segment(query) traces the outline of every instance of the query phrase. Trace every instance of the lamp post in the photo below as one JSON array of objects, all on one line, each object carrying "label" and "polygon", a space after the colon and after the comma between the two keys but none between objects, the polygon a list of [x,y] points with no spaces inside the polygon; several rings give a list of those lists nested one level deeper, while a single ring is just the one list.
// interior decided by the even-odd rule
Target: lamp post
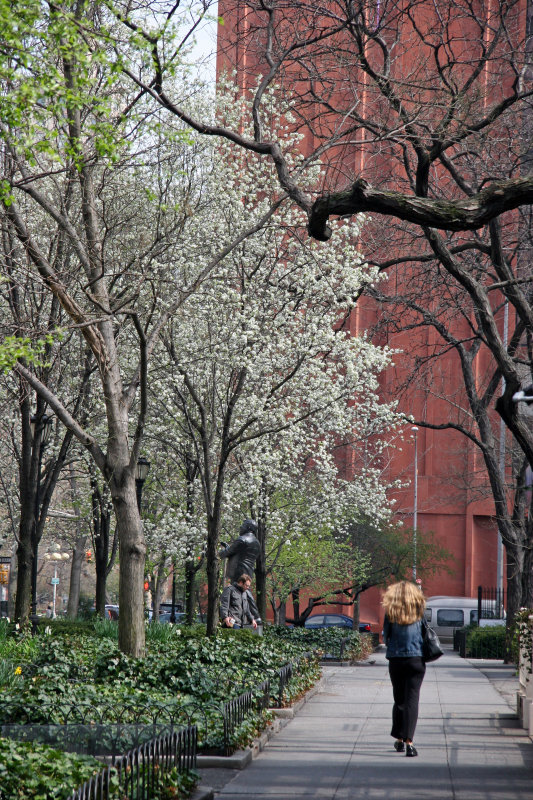
[{"label": "lamp post", "polygon": [[56,550],[45,554],[45,559],[54,561],[54,576],[51,581],[53,586],[53,603],[52,618],[56,618],[56,607],[57,587],[59,583],[59,578],[57,574],[57,561],[66,561],[70,559],[70,554],[67,552],[60,552]]},{"label": "lamp post", "polygon": [[37,612],[37,581],[40,509],[41,504],[40,491],[42,460],[44,450],[51,438],[53,417],[44,413],[40,415],[35,414],[30,417],[30,425],[34,444],[38,449],[38,461],[37,480],[35,492],[34,515],[34,524],[32,542],[32,574],[31,599],[32,615],[35,616]]},{"label": "lamp post", "polygon": [[414,425],[411,429],[414,436],[414,489],[413,512],[413,564],[412,571],[413,581],[416,582],[417,576],[417,529],[418,495],[418,450],[417,439],[418,427]]},{"label": "lamp post", "polygon": [[150,468],[150,462],[145,458],[141,456],[137,461],[136,474],[136,490],[137,502],[139,513],[141,512],[142,492],[144,483],[148,475]]}]

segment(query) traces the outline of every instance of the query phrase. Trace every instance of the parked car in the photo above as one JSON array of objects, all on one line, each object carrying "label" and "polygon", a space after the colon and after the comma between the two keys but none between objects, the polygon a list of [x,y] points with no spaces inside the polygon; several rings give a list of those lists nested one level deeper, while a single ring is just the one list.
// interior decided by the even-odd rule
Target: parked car
[{"label": "parked car", "polygon": [[[335,613],[328,613],[326,614],[315,614],[308,617],[303,625],[307,628],[314,628],[337,627],[353,629],[353,619],[346,615]],[[371,633],[371,625],[367,622],[359,621],[359,633]]]},{"label": "parked car", "polygon": [[[159,623],[170,623],[171,619],[172,612],[168,612],[164,612],[159,614]],[[186,616],[184,612],[175,612],[175,623],[179,624],[184,621]]]}]

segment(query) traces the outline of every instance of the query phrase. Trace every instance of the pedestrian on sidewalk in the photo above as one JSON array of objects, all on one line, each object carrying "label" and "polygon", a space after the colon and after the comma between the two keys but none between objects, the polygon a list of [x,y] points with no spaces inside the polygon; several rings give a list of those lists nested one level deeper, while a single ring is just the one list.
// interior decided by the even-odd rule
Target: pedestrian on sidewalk
[{"label": "pedestrian on sidewalk", "polygon": [[419,754],[413,743],[418,716],[420,690],[426,669],[422,656],[422,647],[423,633],[422,620],[425,608],[425,598],[417,585],[408,581],[402,581],[390,586],[385,592],[382,602],[385,612],[383,635],[386,646],[386,657],[389,662],[389,673],[392,683],[394,703],[392,713],[392,726],[391,735],[395,738],[394,747],[397,752],[404,752],[408,758]]}]

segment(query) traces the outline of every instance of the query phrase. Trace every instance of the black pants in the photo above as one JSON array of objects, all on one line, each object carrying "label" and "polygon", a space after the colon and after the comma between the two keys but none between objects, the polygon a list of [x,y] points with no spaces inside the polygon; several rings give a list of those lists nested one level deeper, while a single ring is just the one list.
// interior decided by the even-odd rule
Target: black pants
[{"label": "black pants", "polygon": [[420,689],[426,670],[426,666],[421,657],[412,657],[408,658],[389,658],[389,672],[393,689],[394,704],[392,714],[392,725],[391,736],[397,739],[408,740],[413,740],[418,717],[419,699]]}]

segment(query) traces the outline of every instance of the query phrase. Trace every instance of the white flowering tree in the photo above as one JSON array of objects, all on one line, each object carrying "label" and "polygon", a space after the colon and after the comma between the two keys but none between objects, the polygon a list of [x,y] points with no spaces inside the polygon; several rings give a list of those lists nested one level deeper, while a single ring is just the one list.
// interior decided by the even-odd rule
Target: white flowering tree
[{"label": "white flowering tree", "polygon": [[[226,255],[197,292],[190,296],[164,329],[158,370],[153,371],[150,388],[161,411],[150,420],[150,435],[177,453],[187,453],[195,466],[206,523],[205,547],[208,583],[208,632],[215,629],[219,584],[218,547],[223,516],[254,505],[267,524],[264,508],[269,494],[294,491],[294,479],[312,468],[324,494],[315,504],[307,494],[308,508],[296,515],[297,526],[305,513],[333,520],[346,508],[385,508],[386,502],[378,477],[379,438],[398,422],[393,410],[379,403],[376,393],[378,375],[391,356],[362,337],[352,336],[344,323],[362,285],[378,279],[358,252],[353,231],[340,225],[334,249],[301,239],[304,221],[299,212],[278,200],[274,170],[253,156],[233,153],[227,144],[219,144],[213,152],[212,169],[204,175],[204,206],[187,219],[188,247],[174,268],[202,271],[213,252],[220,252],[225,242],[243,241]],[[357,479],[344,491],[337,491],[338,473],[335,453],[343,446],[359,445],[371,437],[375,442],[360,453]],[[221,117],[243,114],[231,95],[218,97]],[[273,120],[277,113],[274,97],[269,100]],[[286,124],[285,137],[295,143]],[[307,179],[318,180],[316,171]]]},{"label": "white flowering tree", "polygon": [[[19,354],[14,367],[15,374],[39,395],[39,415],[46,406],[89,453],[109,488],[116,518],[120,555],[120,595],[119,644],[123,651],[139,657],[144,651],[143,594],[145,543],[135,492],[135,467],[140,452],[147,411],[146,377],[151,353],[161,325],[173,309],[158,307],[160,276],[172,261],[173,249],[184,247],[179,232],[189,212],[186,202],[176,205],[168,196],[158,156],[161,122],[148,111],[141,92],[127,87],[113,60],[120,33],[104,5],[46,5],[28,1],[0,13],[0,133],[2,164],[0,187],[1,220],[10,254],[16,254],[34,291],[43,293],[60,310],[64,325],[80,341],[81,361],[86,347],[105,422],[103,437],[88,419],[86,425],[67,397]],[[175,53],[173,73],[183,99],[190,91],[178,68],[183,55]],[[174,273],[173,278],[184,293],[174,301],[179,304],[193,287],[185,274]],[[188,148],[181,131],[169,129],[167,135]],[[18,614],[27,617],[27,602]],[[39,333],[32,328],[27,334],[34,339]]]}]

